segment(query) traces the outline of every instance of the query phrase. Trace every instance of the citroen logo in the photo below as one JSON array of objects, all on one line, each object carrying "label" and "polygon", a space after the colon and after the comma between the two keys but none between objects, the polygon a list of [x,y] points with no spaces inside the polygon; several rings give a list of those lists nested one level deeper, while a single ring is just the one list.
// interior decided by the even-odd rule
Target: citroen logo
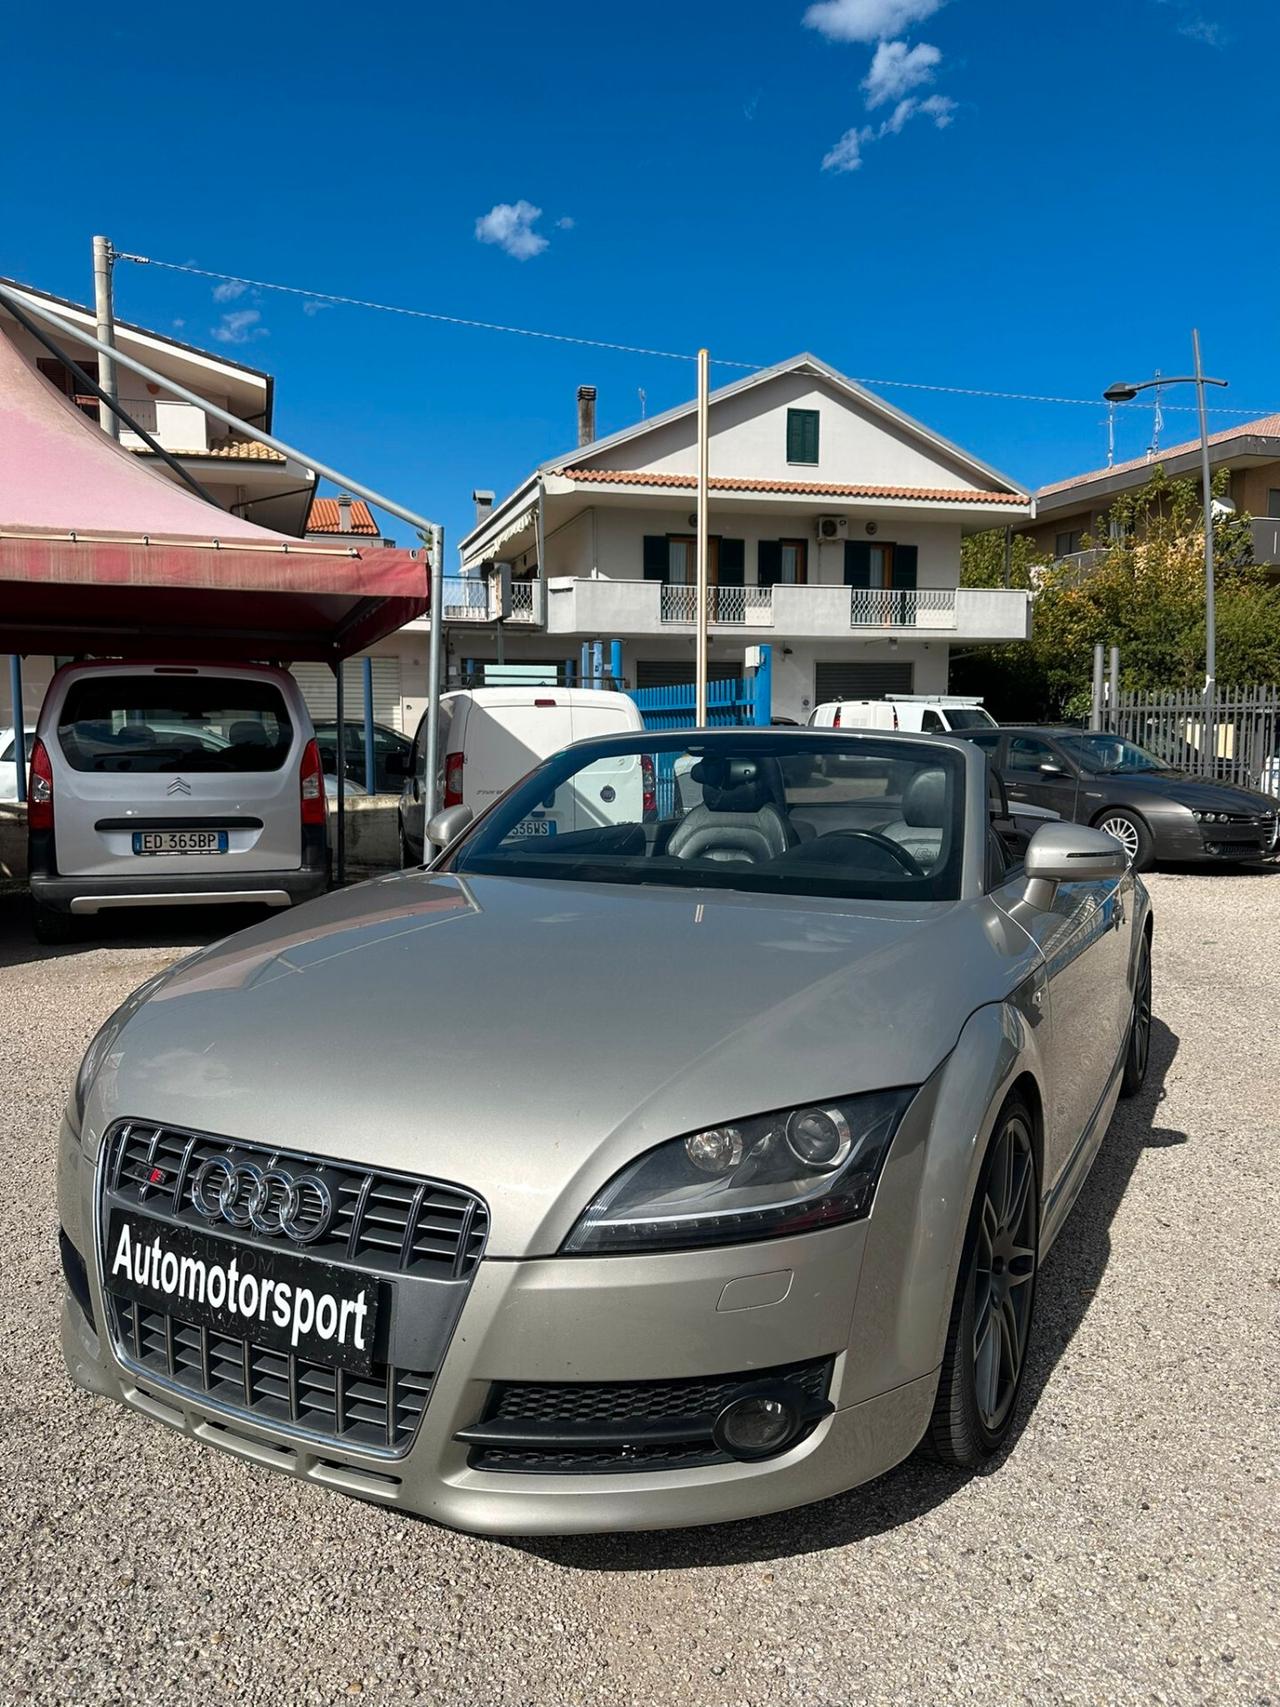
[{"label": "citroen logo", "polygon": [[191,794],[191,787],[185,780],[180,777],[175,776],[167,786],[167,792],[169,796]]}]

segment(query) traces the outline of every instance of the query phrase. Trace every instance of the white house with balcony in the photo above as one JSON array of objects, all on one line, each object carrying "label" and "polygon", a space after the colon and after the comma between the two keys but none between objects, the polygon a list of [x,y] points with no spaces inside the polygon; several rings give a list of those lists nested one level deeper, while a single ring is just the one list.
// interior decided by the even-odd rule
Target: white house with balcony
[{"label": "white house with balcony", "polygon": [[[773,643],[775,713],[802,720],[824,698],[945,690],[952,645],[1024,640],[1031,630],[1028,595],[1018,590],[959,588],[960,546],[964,533],[1023,524],[1034,514],[1031,496],[1014,482],[809,354],[726,385],[710,399],[710,554],[708,606],[712,674],[740,675],[746,646]],[[511,495],[484,510],[460,546],[462,574],[445,583],[452,666],[560,667],[577,661],[583,641],[621,641],[624,679],[643,688],[692,679],[695,604],[696,405],[692,402],[600,439],[592,434],[591,393],[585,410],[587,443],[538,467]],[[500,565],[509,565],[513,596],[497,651],[491,605],[476,582]]]}]

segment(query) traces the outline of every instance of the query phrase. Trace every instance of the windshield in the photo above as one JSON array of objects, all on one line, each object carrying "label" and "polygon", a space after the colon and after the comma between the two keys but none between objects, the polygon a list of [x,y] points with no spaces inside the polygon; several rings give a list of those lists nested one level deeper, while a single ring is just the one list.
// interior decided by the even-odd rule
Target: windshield
[{"label": "windshield", "polygon": [[1106,775],[1164,770],[1168,767],[1160,760],[1135,744],[1115,735],[1103,733],[1059,733],[1057,739],[1070,756],[1094,773]]},{"label": "windshield", "polygon": [[987,729],[996,727],[995,720],[983,709],[979,707],[962,708],[948,707],[946,711],[947,720],[952,731],[961,731],[975,729]]},{"label": "windshield", "polygon": [[291,748],[293,731],[283,697],[273,682],[240,678],[111,675],[72,682],[58,724],[58,740],[67,763],[76,771],[264,772],[281,768]]},{"label": "windshield", "polygon": [[759,893],[913,900],[952,900],[961,892],[964,766],[961,754],[904,739],[747,730],[635,736],[571,746],[545,762],[490,811],[446,862],[458,873],[722,889]]}]

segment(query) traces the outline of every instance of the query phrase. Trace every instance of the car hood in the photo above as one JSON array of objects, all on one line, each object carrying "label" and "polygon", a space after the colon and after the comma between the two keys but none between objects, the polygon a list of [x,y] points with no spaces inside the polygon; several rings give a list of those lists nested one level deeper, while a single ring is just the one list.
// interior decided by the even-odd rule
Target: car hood
[{"label": "car hood", "polygon": [[299,1150],[429,1174],[479,1190],[492,1207],[491,1254],[552,1252],[592,1194],[636,1153],[704,1124],[860,1090],[924,1082],[951,1049],[974,1008],[1003,997],[1036,957],[1028,937],[985,900],[953,905],[879,905],[594,884],[405,873],[343,891],[202,951],[161,977],[125,1020],[92,1084],[84,1126],[90,1150],[112,1119],[133,1116]]},{"label": "car hood", "polygon": [[1148,799],[1172,800],[1196,810],[1226,812],[1238,815],[1274,815],[1278,803],[1274,798],[1251,790],[1182,772],[1164,772],[1149,775],[1141,773],[1097,777],[1096,784],[1116,795],[1126,795],[1135,802]]}]

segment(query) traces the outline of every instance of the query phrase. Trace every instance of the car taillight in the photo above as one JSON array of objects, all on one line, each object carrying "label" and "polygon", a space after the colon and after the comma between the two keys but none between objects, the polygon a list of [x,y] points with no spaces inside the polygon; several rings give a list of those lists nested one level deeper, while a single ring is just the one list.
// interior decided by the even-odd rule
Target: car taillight
[{"label": "car taillight", "polygon": [[448,754],[445,761],[443,807],[459,805],[463,803],[463,777],[464,755],[456,752]]},{"label": "car taillight", "polygon": [[323,769],[318,744],[314,738],[307,742],[303,752],[300,771],[300,805],[301,821],[303,825],[324,825],[326,821],[326,802]]},{"label": "car taillight", "polygon": [[657,805],[656,796],[656,780],[654,762],[650,755],[642,755],[642,809],[644,817],[656,816]]},{"label": "car taillight", "polygon": [[833,727],[840,728],[842,719],[841,709],[838,705],[834,714]]},{"label": "car taillight", "polygon": [[54,829],[54,804],[53,775],[49,756],[43,741],[37,738],[33,745],[30,762],[28,784],[28,829],[45,831]]}]

